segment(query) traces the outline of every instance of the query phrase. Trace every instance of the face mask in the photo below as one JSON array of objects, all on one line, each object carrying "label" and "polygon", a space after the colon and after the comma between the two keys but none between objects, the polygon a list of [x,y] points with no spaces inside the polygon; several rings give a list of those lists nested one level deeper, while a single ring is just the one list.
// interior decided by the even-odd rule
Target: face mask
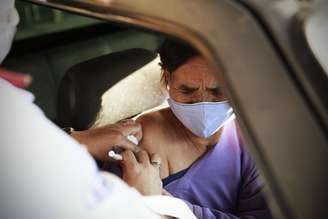
[{"label": "face mask", "polygon": [[171,109],[180,122],[194,134],[200,137],[205,138],[209,137],[219,130],[230,117],[233,113],[232,109],[227,101],[215,102],[203,102],[192,104],[187,104],[179,103],[170,98],[168,100]]},{"label": "face mask", "polygon": [[0,65],[4,59],[7,55],[11,47],[12,41],[16,32],[16,25],[18,24],[19,18],[16,10],[14,5],[14,1],[12,0],[0,0]]}]

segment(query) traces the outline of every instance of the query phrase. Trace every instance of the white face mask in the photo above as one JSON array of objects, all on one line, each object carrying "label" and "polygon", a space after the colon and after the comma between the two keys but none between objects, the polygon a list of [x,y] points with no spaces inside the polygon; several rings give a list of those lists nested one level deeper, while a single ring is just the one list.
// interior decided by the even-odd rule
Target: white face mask
[{"label": "white face mask", "polygon": [[171,109],[180,122],[194,134],[200,137],[205,138],[209,137],[219,130],[230,117],[233,113],[232,109],[227,101],[215,102],[203,102],[192,104],[187,104],[179,103],[170,98],[168,100]]},{"label": "white face mask", "polygon": [[9,52],[14,36],[16,32],[16,26],[19,22],[19,18],[16,10],[14,4],[14,0],[0,0],[0,65]]}]

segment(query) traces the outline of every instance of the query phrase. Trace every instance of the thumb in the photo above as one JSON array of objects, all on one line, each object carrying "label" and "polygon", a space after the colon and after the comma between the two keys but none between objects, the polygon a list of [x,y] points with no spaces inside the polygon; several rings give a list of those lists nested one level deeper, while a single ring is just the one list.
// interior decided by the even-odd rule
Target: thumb
[{"label": "thumb", "polygon": [[124,136],[133,135],[140,141],[142,137],[142,128],[141,124],[136,122],[133,120],[127,120],[120,122],[121,127],[121,131]]},{"label": "thumb", "polygon": [[121,149],[130,150],[134,152],[137,152],[141,149],[138,147],[139,146],[135,144],[128,139],[127,138],[126,136],[122,136],[120,140],[118,145],[116,147],[120,148]]},{"label": "thumb", "polygon": [[133,152],[127,150],[122,153],[123,159],[120,163],[120,164],[122,167],[124,172],[133,171],[138,166],[138,162]]}]

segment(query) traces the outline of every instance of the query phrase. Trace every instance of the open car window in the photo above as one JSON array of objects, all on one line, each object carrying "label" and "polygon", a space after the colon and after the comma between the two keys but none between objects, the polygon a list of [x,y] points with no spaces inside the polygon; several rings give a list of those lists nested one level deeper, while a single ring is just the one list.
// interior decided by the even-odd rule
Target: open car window
[{"label": "open car window", "polygon": [[132,48],[143,48],[151,51],[155,50],[161,41],[161,38],[153,34],[128,27],[123,27],[116,24],[110,24],[101,20],[80,15],[20,1],[16,1],[16,6],[20,15],[20,22],[17,33],[11,52],[3,64],[3,66],[21,72],[26,72],[32,75],[34,79],[32,85],[28,88],[36,97],[35,102],[45,113],[48,118],[54,121],[56,120],[57,94],[63,78],[69,69],[75,65],[94,58],[115,52]]}]

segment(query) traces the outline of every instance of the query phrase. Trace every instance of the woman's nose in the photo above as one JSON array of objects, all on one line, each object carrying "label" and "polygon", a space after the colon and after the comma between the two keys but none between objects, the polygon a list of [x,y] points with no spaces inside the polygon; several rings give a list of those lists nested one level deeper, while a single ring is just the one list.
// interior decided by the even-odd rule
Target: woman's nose
[{"label": "woman's nose", "polygon": [[212,102],[216,100],[210,95],[206,92],[202,91],[200,91],[194,96],[193,101],[194,103],[201,102]]}]

